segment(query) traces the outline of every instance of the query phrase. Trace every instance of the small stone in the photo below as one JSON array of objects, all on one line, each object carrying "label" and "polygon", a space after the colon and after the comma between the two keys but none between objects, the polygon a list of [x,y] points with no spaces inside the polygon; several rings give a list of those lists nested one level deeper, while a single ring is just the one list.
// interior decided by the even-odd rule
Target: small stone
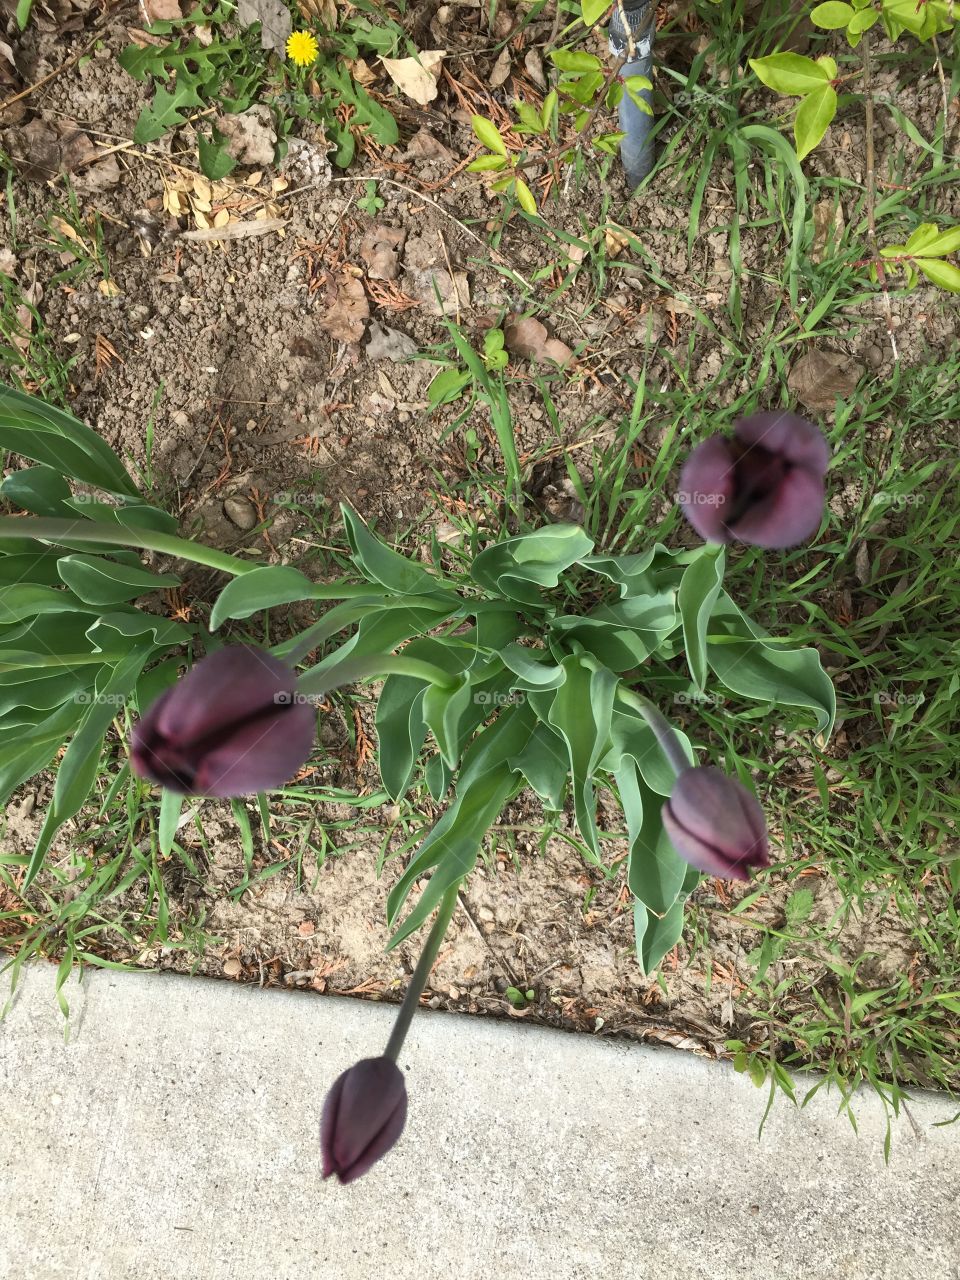
[{"label": "small stone", "polygon": [[450,986],[448,989],[448,994],[451,999],[456,1000],[460,998],[461,993],[459,989],[455,986]]},{"label": "small stone", "polygon": [[481,920],[486,921],[491,921],[495,919],[493,911],[489,908],[482,905],[478,910],[478,915]]},{"label": "small stone", "polygon": [[865,362],[870,368],[875,369],[880,368],[883,362],[883,353],[880,347],[876,345],[872,345],[867,347],[864,353],[864,358]]},{"label": "small stone", "polygon": [[223,504],[224,514],[235,526],[244,531],[248,531],[254,528],[258,522],[257,513],[251,502],[247,499],[238,495],[233,495],[225,500]]}]

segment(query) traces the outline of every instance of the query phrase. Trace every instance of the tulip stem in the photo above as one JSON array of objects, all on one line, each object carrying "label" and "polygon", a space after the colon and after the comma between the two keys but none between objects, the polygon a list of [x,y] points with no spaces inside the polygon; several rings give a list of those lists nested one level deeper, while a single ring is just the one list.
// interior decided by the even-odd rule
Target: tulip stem
[{"label": "tulip stem", "polygon": [[643,695],[624,690],[622,696],[639,711],[653,732],[664,755],[677,775],[692,767],[683,750],[676,732],[653,702]]},{"label": "tulip stem", "polygon": [[419,1006],[419,1000],[457,904],[459,887],[455,882],[445,893],[435,920],[411,979],[385,1050],[384,1056],[396,1062],[414,1014]]},{"label": "tulip stem", "polygon": [[23,517],[1,517],[0,522],[0,539],[26,537],[67,547],[76,542],[126,546],[152,550],[201,564],[236,576],[250,571],[258,566],[231,554],[193,541],[144,527],[113,526],[87,519],[72,520]]}]

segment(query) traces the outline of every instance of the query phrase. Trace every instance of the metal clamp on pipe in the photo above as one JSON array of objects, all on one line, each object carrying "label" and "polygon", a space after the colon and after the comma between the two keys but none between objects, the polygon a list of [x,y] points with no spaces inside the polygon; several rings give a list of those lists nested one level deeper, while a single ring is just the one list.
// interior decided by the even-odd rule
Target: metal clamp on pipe
[{"label": "metal clamp on pipe", "polygon": [[[655,31],[656,4],[651,0],[618,0],[614,7],[609,27],[609,48],[614,57],[626,59],[619,77],[624,81],[633,76],[651,77]],[[650,136],[653,123],[651,92],[643,89],[639,94],[651,107],[651,113],[644,112],[625,90],[619,105],[620,130],[626,135],[621,142],[621,157],[629,184],[632,190],[646,177],[653,165],[653,148]]]}]

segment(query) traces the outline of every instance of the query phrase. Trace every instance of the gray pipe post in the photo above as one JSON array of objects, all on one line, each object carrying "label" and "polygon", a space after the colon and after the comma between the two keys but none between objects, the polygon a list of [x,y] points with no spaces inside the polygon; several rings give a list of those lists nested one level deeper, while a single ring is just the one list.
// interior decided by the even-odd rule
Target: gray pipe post
[{"label": "gray pipe post", "polygon": [[[655,0],[618,0],[614,7],[609,29],[609,47],[613,56],[627,59],[620,72],[622,80],[638,74],[650,78],[652,68],[656,10]],[[626,135],[621,142],[621,157],[629,184],[632,190],[648,175],[653,163],[653,148],[650,136],[654,117],[641,110],[625,90],[619,106],[620,129]],[[651,99],[651,92],[643,91],[641,95],[648,103]]]}]

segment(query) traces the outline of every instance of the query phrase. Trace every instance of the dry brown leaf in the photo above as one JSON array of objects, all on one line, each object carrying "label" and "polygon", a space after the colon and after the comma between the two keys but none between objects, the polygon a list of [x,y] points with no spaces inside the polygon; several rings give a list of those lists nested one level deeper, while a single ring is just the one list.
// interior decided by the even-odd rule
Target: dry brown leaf
[{"label": "dry brown leaf", "polygon": [[370,312],[369,305],[362,282],[350,274],[342,273],[328,283],[327,294],[327,310],[318,323],[335,340],[348,344],[358,344],[363,336]]},{"label": "dry brown leaf", "polygon": [[283,51],[287,40],[292,30],[292,16],[281,0],[238,0],[236,13],[238,22],[245,28],[258,21],[261,25],[260,34],[261,47],[266,50],[278,50]]},{"label": "dry brown leaf", "polygon": [[114,281],[104,279],[99,282],[98,289],[101,294],[108,298],[118,297],[122,291],[118,285]]},{"label": "dry brown leaf", "polygon": [[316,19],[329,31],[335,30],[338,24],[338,14],[335,0],[298,0],[298,6],[303,16],[307,19]]},{"label": "dry brown leaf", "polygon": [[368,359],[375,361],[385,359],[396,363],[417,354],[418,348],[417,343],[407,335],[391,327],[382,325],[375,321],[371,321],[370,330],[370,340],[365,349]]},{"label": "dry brown leaf", "polygon": [[419,58],[409,57],[399,59],[381,58],[382,64],[390,77],[402,92],[420,105],[424,106],[435,100],[438,94],[438,80],[446,50],[427,50],[419,52]]},{"label": "dry brown leaf", "polygon": [[375,74],[371,69],[368,63],[363,58],[358,58],[353,61],[345,61],[346,66],[354,80],[364,88],[375,82],[376,78]]},{"label": "dry brown leaf", "polygon": [[504,48],[495,63],[489,77],[489,88],[496,89],[503,85],[510,75],[512,66],[511,50],[509,46]]},{"label": "dry brown leaf", "polygon": [[842,206],[828,199],[817,201],[814,206],[813,216],[814,224],[814,234],[811,249],[811,258],[813,262],[820,263],[835,253],[844,230],[845,222]]},{"label": "dry brown leaf", "polygon": [[542,60],[539,53],[536,49],[531,48],[526,54],[524,62],[525,70],[536,87],[542,90],[546,90],[547,84],[544,73]]},{"label": "dry brown leaf", "polygon": [[179,21],[183,16],[179,0],[141,0],[141,8],[149,23],[160,21]]},{"label": "dry brown leaf", "polygon": [[422,302],[424,313],[436,316],[455,314],[470,304],[469,284],[467,274],[455,271],[452,276],[446,269],[428,269],[408,268],[407,273],[411,280],[411,294]]},{"label": "dry brown leaf", "polygon": [[375,223],[366,233],[360,247],[360,255],[368,267],[368,273],[371,278],[377,280],[391,281],[396,279],[399,273],[399,252],[406,238],[406,231]]},{"label": "dry brown leaf", "polygon": [[264,104],[256,104],[240,115],[224,115],[217,122],[218,129],[226,140],[226,148],[229,154],[240,163],[261,167],[272,165],[276,151],[277,137],[271,112]]},{"label": "dry brown leaf", "polygon": [[533,317],[526,317],[507,325],[504,331],[504,345],[508,351],[524,358],[537,359],[543,351],[548,335],[546,327],[538,320]]},{"label": "dry brown leaf", "polygon": [[851,357],[836,352],[811,350],[795,362],[788,375],[787,386],[807,409],[815,411],[828,411],[834,409],[837,398],[845,399],[854,394],[864,367]]},{"label": "dry brown leaf", "polygon": [[567,344],[554,337],[550,337],[545,326],[533,317],[525,317],[506,326],[504,333],[504,343],[507,350],[513,354],[536,361],[549,360],[554,361],[562,367],[568,365],[573,359],[573,351]]},{"label": "dry brown leaf", "polygon": [[435,161],[451,165],[455,163],[456,157],[452,151],[436,139],[426,127],[422,127],[410,140],[405,153],[404,159],[421,159],[427,161]]}]

